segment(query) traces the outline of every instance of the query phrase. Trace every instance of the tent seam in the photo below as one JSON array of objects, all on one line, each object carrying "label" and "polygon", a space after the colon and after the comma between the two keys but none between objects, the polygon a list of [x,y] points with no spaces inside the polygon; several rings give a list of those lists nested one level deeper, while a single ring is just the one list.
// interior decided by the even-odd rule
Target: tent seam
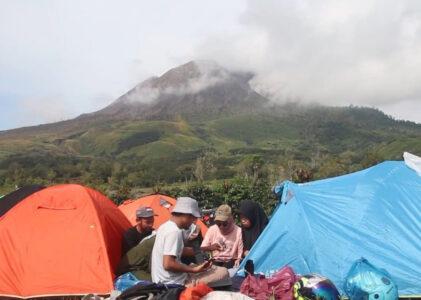
[{"label": "tent seam", "polygon": [[[102,245],[102,251],[104,255],[105,253],[105,258],[107,263],[105,264],[107,269],[108,269],[108,274],[114,274],[114,270],[111,270],[110,258],[106,249],[105,245],[104,234],[102,226],[99,226],[100,230],[100,232],[96,231],[99,233],[99,237],[101,241]],[[97,224],[101,225],[101,221],[100,221],[97,208],[94,202],[90,200],[90,205],[93,206],[94,210],[98,213],[95,214],[95,219],[96,217]],[[82,186],[85,193],[87,193],[90,199],[92,199],[92,197],[88,190],[91,188],[84,187]],[[112,284],[110,286],[114,287],[114,283],[112,279],[108,275],[110,282],[108,283]],[[95,190],[94,191],[96,192],[101,194],[101,193]]]},{"label": "tent seam", "polygon": [[[319,255],[317,249],[314,245],[315,245],[315,240],[313,232],[310,225],[308,221],[308,217],[305,209],[304,208],[304,207],[300,201],[298,201],[297,195],[301,194],[300,193],[295,191],[295,189],[293,189],[294,196],[298,202],[302,210],[305,215],[305,222],[309,232],[310,232],[312,244],[313,246],[312,248],[315,254],[316,262],[318,266],[319,264]],[[322,270],[319,271],[323,274]],[[306,262],[307,264],[309,263],[307,262]],[[295,183],[294,184],[295,186]]]}]

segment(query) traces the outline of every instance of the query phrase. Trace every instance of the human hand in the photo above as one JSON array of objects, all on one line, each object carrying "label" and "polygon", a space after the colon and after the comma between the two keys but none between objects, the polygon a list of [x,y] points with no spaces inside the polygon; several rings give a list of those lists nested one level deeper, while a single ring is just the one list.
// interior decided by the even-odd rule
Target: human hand
[{"label": "human hand", "polygon": [[212,251],[216,250],[220,251],[223,250],[223,246],[218,243],[215,243],[211,245],[211,249]]},{"label": "human hand", "polygon": [[193,267],[193,273],[197,273],[205,271],[211,267],[212,265],[212,261],[206,261],[201,264],[197,266]]},{"label": "human hand", "polygon": [[240,264],[241,263],[241,259],[236,259],[234,263],[234,267],[238,267]]}]

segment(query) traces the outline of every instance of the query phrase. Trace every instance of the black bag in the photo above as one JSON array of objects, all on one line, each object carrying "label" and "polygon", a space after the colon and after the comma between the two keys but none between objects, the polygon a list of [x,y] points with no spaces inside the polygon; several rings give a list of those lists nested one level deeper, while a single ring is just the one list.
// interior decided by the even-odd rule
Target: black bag
[{"label": "black bag", "polygon": [[[176,284],[172,284],[164,285],[166,284],[147,283],[141,282],[127,289],[121,294],[117,298],[117,300],[128,300],[136,298],[137,299],[171,299],[178,300],[179,295],[185,288],[184,286]],[[160,298],[155,298],[159,296]]]}]

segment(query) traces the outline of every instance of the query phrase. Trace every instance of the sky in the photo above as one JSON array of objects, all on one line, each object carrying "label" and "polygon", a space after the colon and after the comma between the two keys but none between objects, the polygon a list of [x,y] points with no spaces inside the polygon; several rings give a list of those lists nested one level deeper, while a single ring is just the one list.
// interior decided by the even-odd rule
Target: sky
[{"label": "sky", "polygon": [[118,1],[62,0],[0,0],[0,130],[60,121],[103,108],[139,83],[151,76],[159,76],[172,68],[192,60],[211,60],[228,69],[252,72],[256,74],[251,83],[256,90],[277,102],[292,101],[339,106],[357,105],[378,108],[394,118],[421,122],[421,0],[367,0],[273,0],[262,1],[232,0],[228,1],[166,0],[122,0]]}]

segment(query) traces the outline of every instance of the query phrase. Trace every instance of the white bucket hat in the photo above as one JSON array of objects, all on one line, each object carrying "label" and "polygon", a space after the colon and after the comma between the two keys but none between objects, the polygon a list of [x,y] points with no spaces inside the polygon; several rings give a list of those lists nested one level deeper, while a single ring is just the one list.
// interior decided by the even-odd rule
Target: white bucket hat
[{"label": "white bucket hat", "polygon": [[193,215],[194,217],[198,218],[200,217],[200,213],[198,203],[195,199],[188,197],[179,197],[178,199],[177,197],[177,202],[172,212],[178,213],[189,214]]}]

